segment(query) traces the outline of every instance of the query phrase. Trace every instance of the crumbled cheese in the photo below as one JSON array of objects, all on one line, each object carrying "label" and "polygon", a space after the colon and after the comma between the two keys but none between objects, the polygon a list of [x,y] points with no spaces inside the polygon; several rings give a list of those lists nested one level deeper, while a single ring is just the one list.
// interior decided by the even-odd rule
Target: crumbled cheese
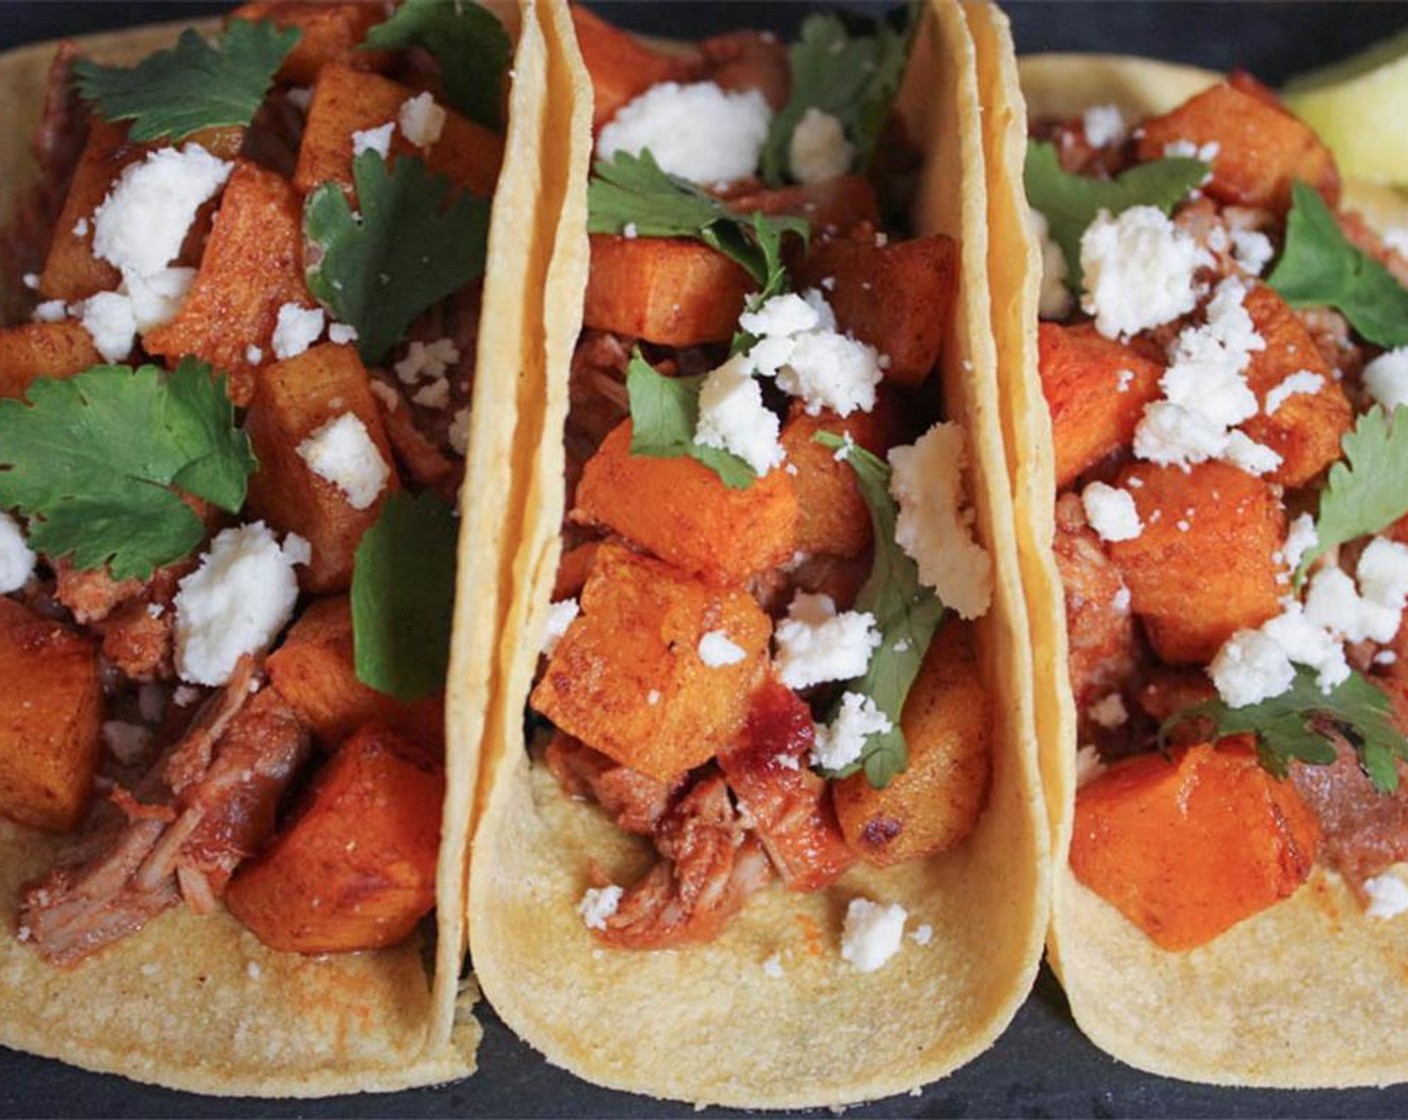
[{"label": "crumbled cheese", "polygon": [[294,303],[285,303],[278,310],[277,321],[272,338],[273,353],[280,360],[286,360],[304,353],[322,334],[325,324],[325,314],[321,308],[306,308]]},{"label": "crumbled cheese", "polygon": [[883,376],[879,353],[870,345],[833,331],[814,331],[796,336],[786,364],[777,373],[777,383],[786,393],[803,400],[807,414],[815,416],[826,408],[845,418],[855,411],[869,412],[874,408],[876,397],[875,391]]},{"label": "crumbled cheese", "polygon": [[121,292],[100,292],[75,305],[83,326],[90,336],[96,349],[106,362],[120,362],[130,354],[135,343],[137,328],[131,300]]},{"label": "crumbled cheese", "polygon": [[665,82],[654,85],[620,109],[600,131],[597,142],[597,155],[610,161],[619,150],[638,155],[647,148],[662,170],[699,184],[726,183],[753,175],[773,114],[764,96],[758,90],[726,91],[714,82],[684,84]]},{"label": "crumbled cheese", "polygon": [[827,770],[841,770],[855,762],[861,757],[867,737],[872,734],[886,734],[894,728],[887,714],[879,710],[872,698],[859,693],[847,691],[843,695],[835,716],[830,724],[817,724],[815,731],[814,748],[810,757],[811,763]]},{"label": "crumbled cheese", "polygon": [[1274,255],[1274,248],[1269,238],[1261,232],[1254,230],[1232,229],[1230,233],[1234,260],[1244,271],[1253,276],[1259,276]]},{"label": "crumbled cheese", "polygon": [[1097,748],[1091,744],[1079,746],[1076,756],[1075,776],[1078,789],[1098,777],[1106,771],[1107,767],[1101,758]]},{"label": "crumbled cheese", "polygon": [[777,624],[774,635],[777,651],[774,663],[782,683],[795,691],[830,681],[845,681],[862,676],[866,671],[872,652],[882,642],[874,615],[868,612],[847,611],[838,614],[834,600],[826,594],[810,594],[798,591],[790,604],[787,617]]},{"label": "crumbled cheese", "polygon": [[1351,642],[1370,640],[1382,643],[1391,641],[1398,628],[1402,612],[1401,606],[1396,609],[1391,605],[1377,602],[1361,595],[1350,576],[1339,568],[1329,567],[1316,572],[1310,581],[1305,603],[1305,613],[1312,622]]},{"label": "crumbled cheese", "polygon": [[1228,433],[1227,442],[1222,455],[1223,461],[1235,466],[1247,473],[1256,476],[1260,476],[1270,473],[1280,466],[1282,459],[1281,455],[1269,447],[1257,443],[1240,430],[1235,430]]},{"label": "crumbled cheese", "polygon": [[1388,248],[1408,259],[1408,228],[1390,228],[1382,231],[1382,241]]},{"label": "crumbled cheese", "polygon": [[580,605],[575,597],[551,603],[547,616],[541,650],[542,655],[550,657],[571,624],[580,614]]},{"label": "crumbled cheese", "polygon": [[6,594],[20,589],[27,583],[34,570],[37,559],[36,554],[28,548],[24,534],[18,522],[4,510],[0,510],[0,594]]},{"label": "crumbled cheese", "polygon": [[1389,872],[1365,880],[1362,887],[1370,900],[1365,912],[1368,917],[1387,920],[1408,911],[1408,883]]},{"label": "crumbled cheese", "polygon": [[846,139],[843,125],[837,117],[810,106],[794,129],[788,146],[788,161],[793,178],[803,184],[813,184],[836,178],[847,173],[853,162],[856,150]]},{"label": "crumbled cheese", "polygon": [[1384,353],[1367,363],[1363,370],[1362,379],[1364,387],[1374,400],[1391,412],[1401,405],[1408,404],[1408,345]]},{"label": "crumbled cheese", "polygon": [[993,569],[991,556],[973,539],[973,511],[962,503],[962,473],[966,463],[966,438],[962,428],[954,422],[938,422],[913,445],[892,448],[888,457],[892,471],[890,490],[898,505],[895,541],[917,564],[920,581],[936,590],[941,600],[966,620],[979,617],[987,611],[993,593]]},{"label": "crumbled cheese", "polygon": [[760,385],[751,374],[744,357],[736,355],[711,372],[705,379],[700,390],[697,426],[693,438],[695,444],[729,452],[744,460],[760,476],[782,464],[786,454],[779,440],[780,424],[778,417],[764,404]]},{"label": "crumbled cheese", "polygon": [[1387,609],[1402,612],[1408,597],[1408,546],[1385,537],[1375,537],[1361,554],[1356,571],[1356,578],[1361,595],[1369,601]]},{"label": "crumbled cheese", "polygon": [[42,323],[50,323],[62,321],[68,316],[68,308],[64,301],[59,299],[40,302],[35,308],[31,317],[33,322]]},{"label": "crumbled cheese", "polygon": [[348,324],[333,322],[328,325],[327,332],[329,341],[335,344],[344,345],[352,343],[358,340],[359,336],[357,329],[353,326]]},{"label": "crumbled cheese", "polygon": [[1083,114],[1083,128],[1087,142],[1094,147],[1101,148],[1117,144],[1124,140],[1127,130],[1123,115],[1119,107],[1113,103],[1090,107]]},{"label": "crumbled cheese", "polygon": [[1269,416],[1275,414],[1290,397],[1298,394],[1313,395],[1319,392],[1325,384],[1323,376],[1308,370],[1301,370],[1289,375],[1267,392],[1264,407],[1264,413]]},{"label": "crumbled cheese", "polygon": [[153,733],[151,729],[140,724],[114,720],[102,722],[100,733],[105,747],[121,765],[132,766],[144,761],[153,741]]},{"label": "crumbled cheese", "polygon": [[397,123],[409,142],[425,152],[440,139],[447,117],[446,110],[437,104],[430,92],[423,92],[404,102],[399,109]]},{"label": "crumbled cheese", "polygon": [[588,888],[584,893],[578,905],[578,912],[588,929],[605,930],[607,919],[616,913],[624,893],[623,888],[614,884],[601,888]]},{"label": "crumbled cheese", "polygon": [[933,927],[927,923],[923,923],[909,934],[910,939],[916,944],[920,946],[927,946],[932,942],[934,934]]},{"label": "crumbled cheese", "polygon": [[841,952],[841,957],[863,973],[876,971],[889,961],[900,949],[908,913],[900,904],[881,905],[864,898],[855,898],[849,903],[844,923]]},{"label": "crumbled cheese", "polygon": [[1089,707],[1088,712],[1090,719],[1102,728],[1113,729],[1124,725],[1128,719],[1128,714],[1121,695],[1117,692],[1112,692]]},{"label": "crumbled cheese", "polygon": [[1143,528],[1132,496],[1128,491],[1100,482],[1092,482],[1082,491],[1081,500],[1089,524],[1104,541],[1113,542],[1135,539],[1141,535]]},{"label": "crumbled cheese", "polygon": [[132,272],[126,273],[119,291],[130,298],[134,317],[138,331],[144,333],[165,325],[176,317],[195,279],[196,269],[184,267],[168,267],[145,277]]},{"label": "crumbled cheese", "polygon": [[703,634],[698,643],[697,652],[702,662],[710,668],[718,668],[740,663],[746,656],[745,651],[729,639],[722,630],[712,630]]},{"label": "crumbled cheese", "polygon": [[353,510],[368,509],[385,488],[391,476],[391,470],[362,420],[352,412],[344,412],[315,430],[297,446],[297,452],[313,473],[333,484],[344,494]]},{"label": "crumbled cheese", "polygon": [[1120,613],[1128,613],[1130,609],[1132,597],[1131,593],[1128,587],[1122,585],[1116,592],[1112,598],[1111,603],[1113,609]]},{"label": "crumbled cheese", "polygon": [[262,975],[262,968],[258,962],[251,960],[246,963],[246,973],[251,980],[258,980]]},{"label": "crumbled cheese", "polygon": [[447,432],[447,439],[452,449],[463,458],[467,454],[470,422],[470,408],[466,406],[455,413]]},{"label": "crumbled cheese", "polygon": [[1244,630],[1236,632],[1219,650],[1208,668],[1208,673],[1224,702],[1233,708],[1247,706],[1284,693],[1294,681],[1294,669],[1284,650],[1271,638],[1259,630]]},{"label": "crumbled cheese", "polygon": [[1314,520],[1309,513],[1302,513],[1291,521],[1282,554],[1286,567],[1292,572],[1296,570],[1306,552],[1318,543]]},{"label": "crumbled cheese", "polygon": [[1283,604],[1283,613],[1262,625],[1261,632],[1277,644],[1291,662],[1313,668],[1317,673],[1317,685],[1327,693],[1348,678],[1350,671],[1342,644],[1327,629],[1308,618],[1301,603],[1289,600]]},{"label": "crumbled cheese", "polygon": [[1195,240],[1154,206],[1134,206],[1113,218],[1103,209],[1081,236],[1081,255],[1084,290],[1082,308],[1095,317],[1097,331],[1109,338],[1131,335],[1161,325],[1193,310],[1198,297],[1194,277],[1198,269],[1212,264],[1211,257]]},{"label": "crumbled cheese", "polygon": [[185,708],[200,699],[201,694],[199,689],[186,685],[180,685],[173,691],[172,700],[177,707]]},{"label": "crumbled cheese", "polygon": [[653,706],[658,705],[661,699],[661,693],[655,689],[651,689],[647,694],[646,700],[648,705]]},{"label": "crumbled cheese", "polygon": [[263,350],[257,346],[252,344],[246,347],[245,356],[245,361],[251,365],[258,365],[262,363],[264,355]]},{"label": "crumbled cheese", "polygon": [[448,406],[450,398],[450,385],[448,379],[443,378],[431,381],[413,393],[411,398],[414,403],[421,406],[437,410],[442,410]]},{"label": "crumbled cheese", "polygon": [[354,158],[370,151],[375,152],[385,160],[389,155],[391,140],[396,127],[396,122],[388,122],[375,128],[353,131],[352,136],[352,147]]},{"label": "crumbled cheese", "polygon": [[393,366],[398,378],[403,384],[412,385],[419,380],[444,377],[452,366],[459,362],[461,355],[453,339],[446,337],[427,343],[415,339],[409,343],[405,357]]},{"label": "crumbled cheese", "polygon": [[775,953],[763,962],[762,967],[764,974],[771,978],[777,979],[784,977],[784,969],[781,962],[781,957],[780,953]]},{"label": "crumbled cheese", "polygon": [[[813,301],[795,293],[787,293],[768,299],[757,308],[740,314],[739,325],[741,330],[758,338],[771,337],[789,338],[798,334],[826,327],[823,310],[830,315],[830,307],[819,294]],[[770,374],[777,372],[775,368],[766,372]],[[829,326],[835,327],[834,318]]]},{"label": "crumbled cheese", "polygon": [[178,674],[185,681],[214,686],[225,685],[241,655],[265,651],[290,619],[299,593],[293,568],[297,552],[291,538],[282,550],[272,532],[261,521],[222,531],[214,538],[196,570],[181,580],[175,600],[175,661]]},{"label": "crumbled cheese", "polygon": [[24,273],[22,277],[22,282],[25,288],[29,290],[34,291],[38,289],[40,282],[40,275],[31,272],[29,273]]},{"label": "crumbled cheese", "polygon": [[1164,158],[1187,158],[1196,159],[1206,163],[1212,163],[1220,152],[1220,144],[1215,141],[1206,142],[1200,146],[1191,140],[1181,139],[1164,144],[1163,152]]},{"label": "crumbled cheese", "polygon": [[1039,300],[1039,316],[1044,319],[1062,320],[1068,317],[1072,310],[1073,300],[1066,282],[1068,278],[1068,264],[1060,245],[1050,236],[1048,219],[1039,210],[1031,209],[1030,213],[1030,228],[1041,249],[1041,282]]}]

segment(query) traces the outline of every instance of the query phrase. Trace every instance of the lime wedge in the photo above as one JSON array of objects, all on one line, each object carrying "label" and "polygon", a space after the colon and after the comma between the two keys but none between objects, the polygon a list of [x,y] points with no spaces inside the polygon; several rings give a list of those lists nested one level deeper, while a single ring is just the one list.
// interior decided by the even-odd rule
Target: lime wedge
[{"label": "lime wedge", "polygon": [[1319,133],[1333,151],[1345,177],[1386,184],[1408,185],[1408,129],[1404,122],[1404,109],[1408,104],[1408,29],[1355,56],[1292,81],[1282,91],[1289,107]]}]

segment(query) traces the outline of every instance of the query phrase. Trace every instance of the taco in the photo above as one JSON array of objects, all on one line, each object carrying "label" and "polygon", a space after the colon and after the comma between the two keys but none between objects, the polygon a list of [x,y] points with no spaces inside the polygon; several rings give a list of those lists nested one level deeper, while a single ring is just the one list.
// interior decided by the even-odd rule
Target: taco
[{"label": "taco", "polygon": [[[510,574],[517,590],[501,653],[501,680],[485,737],[482,816],[471,858],[469,913],[476,977],[503,1020],[550,1061],[598,1084],[659,1096],[745,1107],[833,1106],[910,1089],[944,1075],[992,1044],[1033,981],[1045,919],[1046,832],[1035,775],[1024,610],[1017,581],[985,282],[986,239],[972,46],[959,8],[916,9],[916,28],[809,17],[792,47],[744,30],[685,47],[637,41],[585,9],[549,5],[550,102],[564,117],[546,130],[544,188],[565,198],[551,247],[540,380],[524,388],[541,405],[516,444],[513,468],[526,498]],[[889,236],[879,224],[883,198],[911,215],[908,231]]]},{"label": "taco", "polygon": [[12,141],[0,147],[4,325],[0,332],[0,998],[6,1007],[0,1043],[100,1071],[204,1093],[298,1097],[399,1088],[460,1078],[472,1072],[479,1033],[462,986],[464,874],[478,751],[502,596],[494,575],[509,489],[500,467],[513,421],[512,371],[523,363],[521,320],[536,183],[544,52],[536,17],[411,1],[397,9],[357,4],[250,4],[200,33],[161,27],[21,50],[0,61],[12,137],[35,133],[36,168]]},{"label": "taco", "polygon": [[1114,1057],[1159,1074],[1222,1084],[1328,1088],[1404,1081],[1408,1066],[1387,1039],[1408,1024],[1401,984],[1408,933],[1401,862],[1408,854],[1405,715],[1398,645],[1408,551],[1400,542],[1408,498],[1399,481],[1408,453],[1390,385],[1408,342],[1408,262],[1390,230],[1408,228],[1408,206],[1380,192],[1358,213],[1359,188],[1340,182],[1329,149],[1255,80],[1128,58],[1041,56],[1022,60],[1020,91],[1009,42],[995,16],[978,46],[987,107],[1007,120],[989,144],[991,218],[1013,250],[993,264],[992,285],[1011,312],[998,334],[1023,564],[1038,662],[1052,667],[1037,686],[1045,782],[1057,861],[1050,952],[1081,1030]]}]

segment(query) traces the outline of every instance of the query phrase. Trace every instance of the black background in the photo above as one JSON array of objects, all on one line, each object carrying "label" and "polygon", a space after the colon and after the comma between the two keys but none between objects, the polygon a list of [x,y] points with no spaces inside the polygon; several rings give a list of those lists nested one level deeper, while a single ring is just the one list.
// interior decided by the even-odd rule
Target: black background
[{"label": "black background", "polygon": [[[983,1116],[1408,1117],[1408,1085],[1388,1090],[1289,1092],[1219,1089],[1158,1079],[1113,1061],[1086,1042],[1072,1023],[1059,986],[1044,968],[1035,991],[993,1050],[917,1097],[900,1097],[848,1110],[852,1116],[974,1117]],[[516,1039],[482,1003],[477,1012],[486,1029],[476,1076],[459,1084],[392,1095],[345,1097],[322,1101],[211,1099],[156,1089],[0,1049],[0,1116],[245,1117],[612,1116],[616,1117],[728,1115],[601,1090],[550,1066]],[[1019,0],[1007,4],[1019,51],[1076,50],[1138,53],[1222,69],[1239,65],[1274,84],[1408,27],[1408,3],[1089,3]],[[45,38],[218,12],[224,5],[179,1],[30,3],[0,0],[0,50]],[[735,26],[765,27],[790,35],[810,8],[799,4],[598,3],[611,20],[641,31],[690,38]],[[1385,1036],[1384,1047],[1408,1048],[1408,1039]],[[1396,142],[1408,144],[1408,111],[1404,106],[1403,135]]]}]

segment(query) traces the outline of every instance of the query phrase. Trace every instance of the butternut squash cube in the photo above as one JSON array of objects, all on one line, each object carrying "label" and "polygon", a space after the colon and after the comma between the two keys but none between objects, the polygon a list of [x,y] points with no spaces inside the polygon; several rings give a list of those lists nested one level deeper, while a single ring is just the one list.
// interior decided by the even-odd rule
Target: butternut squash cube
[{"label": "butternut squash cube", "polygon": [[741,213],[759,212],[770,215],[793,215],[808,218],[814,235],[826,231],[845,234],[861,224],[879,225],[881,220],[878,200],[870,180],[864,175],[848,175],[812,184],[798,185],[752,192],[730,198],[727,205]]},{"label": "butternut squash cube", "polygon": [[259,0],[236,8],[228,18],[257,22],[269,20],[281,28],[298,28],[302,36],[284,61],[276,75],[280,80],[299,86],[313,85],[324,65],[336,61],[361,70],[381,70],[391,58],[387,52],[358,49],[370,28],[386,18],[385,10],[374,2],[330,3],[323,0]]},{"label": "butternut squash cube", "polygon": [[33,382],[42,378],[67,378],[103,362],[87,330],[77,321],[65,320],[51,323],[37,322],[0,329],[0,398],[22,398]]},{"label": "butternut squash cube", "polygon": [[690,81],[699,64],[697,59],[657,51],[643,44],[629,33],[613,26],[581,5],[572,5],[571,12],[579,49],[592,82],[594,97],[592,129],[596,132],[627,103],[661,81]]}]

